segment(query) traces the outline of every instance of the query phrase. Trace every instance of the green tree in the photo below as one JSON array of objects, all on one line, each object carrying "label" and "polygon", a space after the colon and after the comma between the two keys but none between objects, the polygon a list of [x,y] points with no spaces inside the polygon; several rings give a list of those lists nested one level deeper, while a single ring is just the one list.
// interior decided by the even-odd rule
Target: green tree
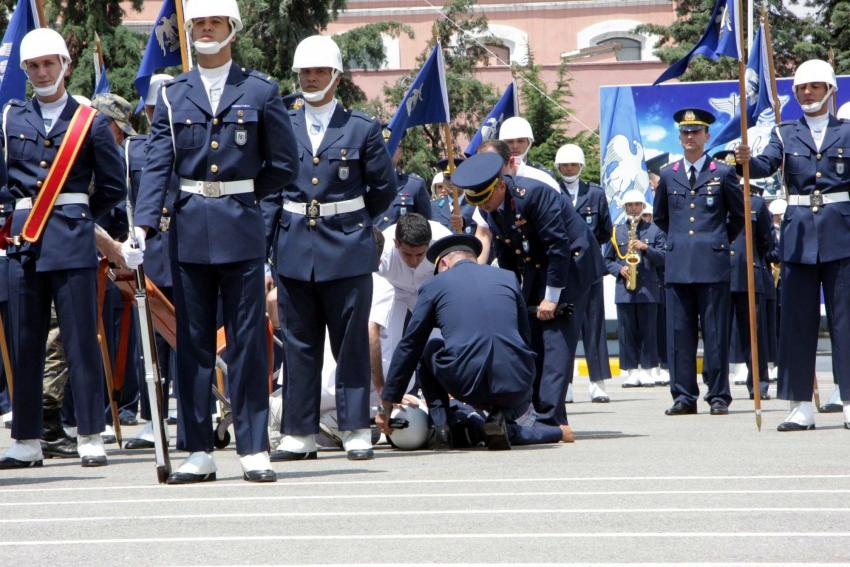
[{"label": "green tree", "polygon": [[806,59],[815,57],[827,59],[830,46],[833,49],[835,56],[835,68],[837,73],[845,74],[850,73],[850,1],[844,0],[818,0],[817,2],[810,0],[807,4],[815,9],[812,19],[812,31],[811,42],[807,43]]},{"label": "green tree", "polygon": [[17,0],[0,0],[0,30],[5,31],[12,13],[17,4]]}]

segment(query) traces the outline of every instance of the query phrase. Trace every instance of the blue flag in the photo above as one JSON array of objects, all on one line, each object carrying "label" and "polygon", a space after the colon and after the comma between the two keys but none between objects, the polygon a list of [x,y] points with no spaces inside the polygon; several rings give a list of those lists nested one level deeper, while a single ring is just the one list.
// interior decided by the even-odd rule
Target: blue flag
[{"label": "blue flag", "polygon": [[737,13],[738,9],[738,0],[717,0],[710,17],[708,26],[701,38],[689,53],[666,69],[653,84],[655,85],[680,76],[685,73],[691,59],[698,54],[715,61],[723,55],[741,60],[742,56],[737,40],[739,36],[741,19]]},{"label": "blue flag", "polygon": [[[763,25],[760,25],[753,40],[752,48],[749,54],[745,77],[747,100],[747,121],[748,127],[753,127],[760,121],[774,122],[774,103],[770,83],[768,53]],[[737,139],[741,136],[740,121],[740,105],[738,104],[732,117],[723,127],[720,131],[712,136],[712,147],[716,147]]]},{"label": "blue flag", "polygon": [[23,38],[28,32],[38,27],[36,10],[31,0],[19,0],[4,35],[0,49],[0,106],[5,105],[10,99],[26,99],[27,74],[20,68],[20,45]]},{"label": "blue flag", "polygon": [[136,111],[140,111],[148,92],[151,77],[160,69],[182,64],[180,49],[178,20],[176,11],[175,0],[165,0],[154,24],[138,71],[134,82],[135,88],[140,95],[141,99]]},{"label": "blue flag", "polygon": [[518,110],[515,93],[514,82],[511,82],[499,100],[483,121],[481,126],[464,151],[467,156],[475,154],[481,142],[497,139],[499,128],[504,120],[518,115]]},{"label": "blue flag", "polygon": [[625,192],[634,189],[640,190],[646,197],[648,202],[652,203],[652,194],[644,158],[644,150],[641,138],[631,86],[601,89],[601,101],[600,140],[602,153],[601,160],[601,181],[609,201],[611,217],[615,223],[622,222],[626,216],[621,200]]},{"label": "blue flag", "polygon": [[110,92],[111,86],[110,82],[107,76],[107,72],[105,63],[100,68],[96,75],[96,83],[94,93],[95,96],[99,94],[106,94]]},{"label": "blue flag", "polygon": [[388,127],[391,131],[391,136],[387,143],[387,148],[391,156],[395,152],[407,129],[415,126],[436,123],[450,123],[450,116],[443,57],[440,44],[438,42],[406,93]]}]

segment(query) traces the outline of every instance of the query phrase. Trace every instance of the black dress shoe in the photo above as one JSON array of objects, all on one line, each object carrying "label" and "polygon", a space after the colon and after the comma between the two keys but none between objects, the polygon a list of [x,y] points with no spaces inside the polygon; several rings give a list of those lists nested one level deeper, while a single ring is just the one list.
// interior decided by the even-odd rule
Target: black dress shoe
[{"label": "black dress shoe", "polygon": [[166,423],[169,425],[176,425],[177,423],[177,418],[175,417],[170,416],[166,418]]},{"label": "black dress shoe", "polygon": [[86,456],[81,458],[81,467],[99,467],[107,465],[107,460],[106,456]]},{"label": "black dress shoe", "polygon": [[166,479],[166,484],[191,484],[212,481],[216,480],[216,472],[205,474],[198,474],[174,472]]},{"label": "black dress shoe", "polygon": [[671,416],[682,415],[688,415],[697,414],[697,409],[695,405],[690,405],[683,402],[675,402],[672,406],[665,411],[665,415]]},{"label": "black dress shoe", "polygon": [[844,422],[844,428],[850,430],[850,422]]},{"label": "black dress shoe", "polygon": [[313,451],[304,453],[281,450],[275,450],[270,453],[270,460],[274,462],[296,461],[301,460],[317,460],[317,451]]},{"label": "black dress shoe", "polygon": [[42,453],[45,458],[78,458],[77,444],[75,440],[67,437],[63,437],[53,441],[41,440]]},{"label": "black dress shoe", "polygon": [[611,399],[607,396],[599,396],[595,398],[590,399],[592,403],[609,403]]},{"label": "black dress shoe", "polygon": [[277,482],[277,477],[276,472],[270,469],[260,470],[243,471],[243,480],[251,482]]},{"label": "black dress shoe", "polygon": [[806,425],[802,425],[795,422],[783,422],[777,427],[777,431],[782,432],[804,431],[809,430],[815,430],[815,424]]},{"label": "black dress shoe", "polygon": [[115,435],[102,435],[102,442],[105,444],[113,444],[117,443],[117,439]]},{"label": "black dress shoe", "polygon": [[721,401],[716,401],[711,404],[710,415],[727,415],[729,412],[728,405]]},{"label": "black dress shoe", "polygon": [[432,450],[437,451],[448,451],[452,449],[452,434],[450,426],[446,425],[433,427],[430,432],[430,438],[427,446]]},{"label": "black dress shoe", "polygon": [[137,449],[147,449],[154,448],[155,446],[154,442],[148,440],[136,438],[132,438],[127,440],[124,444],[124,449],[128,449],[132,450]]},{"label": "black dress shoe", "polygon": [[818,408],[819,413],[836,413],[843,412],[843,405],[836,403],[823,404],[819,409]]},{"label": "black dress shoe", "polygon": [[371,449],[355,450],[346,451],[348,461],[349,460],[355,461],[362,460],[370,460],[374,458],[374,451],[370,448]]},{"label": "black dress shoe", "polygon": [[125,417],[121,417],[119,421],[122,426],[134,426],[139,425],[139,419],[135,416],[129,416]]},{"label": "black dress shoe", "polygon": [[484,425],[484,430],[486,437],[485,442],[488,450],[510,450],[511,446],[507,432],[507,428],[504,417],[501,412],[495,411],[489,415]]},{"label": "black dress shoe", "polygon": [[43,467],[43,460],[29,461],[24,461],[8,457],[0,459],[0,469],[16,469],[38,467]]},{"label": "black dress shoe", "polygon": [[[761,400],[768,400],[772,399],[770,395],[767,393],[762,393],[760,397]],[[749,397],[750,400],[754,400],[754,394],[750,392]]]},{"label": "black dress shoe", "polygon": [[4,428],[7,429],[11,429],[12,427],[12,422],[10,421],[8,421],[4,423]]}]

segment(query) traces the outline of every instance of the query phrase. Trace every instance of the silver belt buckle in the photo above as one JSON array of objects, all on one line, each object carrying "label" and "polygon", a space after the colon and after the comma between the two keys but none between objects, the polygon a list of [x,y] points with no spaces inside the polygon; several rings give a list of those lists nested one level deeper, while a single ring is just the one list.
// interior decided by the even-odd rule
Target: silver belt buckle
[{"label": "silver belt buckle", "polygon": [[166,232],[170,229],[170,225],[171,219],[169,215],[163,215],[160,220],[159,229],[160,232]]},{"label": "silver belt buckle", "polygon": [[810,194],[810,206],[813,213],[817,213],[824,203],[823,199],[823,195],[819,194]]},{"label": "silver belt buckle", "polygon": [[318,218],[320,213],[320,209],[318,204],[315,200],[307,206],[306,211],[306,216],[310,219],[314,219]]},{"label": "silver belt buckle", "polygon": [[202,190],[205,197],[220,198],[222,195],[222,191],[223,187],[221,182],[216,181],[214,182],[204,182]]}]

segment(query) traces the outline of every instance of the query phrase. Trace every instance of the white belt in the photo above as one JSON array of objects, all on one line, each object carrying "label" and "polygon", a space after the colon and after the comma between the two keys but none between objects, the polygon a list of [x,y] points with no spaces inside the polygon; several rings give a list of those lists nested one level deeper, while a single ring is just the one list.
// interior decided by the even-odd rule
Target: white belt
[{"label": "white belt", "polygon": [[[75,204],[80,205],[89,205],[89,195],[82,193],[64,193],[58,195],[54,204],[56,206]],[[15,210],[27,210],[33,208],[33,198],[22,198],[16,200]]]},{"label": "white belt", "polygon": [[217,198],[227,195],[250,193],[254,192],[254,183],[253,179],[230,181],[225,182],[221,181],[197,181],[180,178],[180,190],[186,192],[201,195],[206,197]]},{"label": "white belt", "polygon": [[847,192],[831,193],[825,194],[817,192],[810,195],[788,195],[788,205],[811,207],[820,207],[826,204],[832,204],[846,202],[850,202],[850,194]]},{"label": "white belt", "polygon": [[353,199],[330,203],[319,203],[315,200],[310,203],[297,203],[285,199],[283,205],[284,210],[295,214],[304,215],[312,218],[329,216],[357,211],[365,208],[364,197],[360,196]]}]

